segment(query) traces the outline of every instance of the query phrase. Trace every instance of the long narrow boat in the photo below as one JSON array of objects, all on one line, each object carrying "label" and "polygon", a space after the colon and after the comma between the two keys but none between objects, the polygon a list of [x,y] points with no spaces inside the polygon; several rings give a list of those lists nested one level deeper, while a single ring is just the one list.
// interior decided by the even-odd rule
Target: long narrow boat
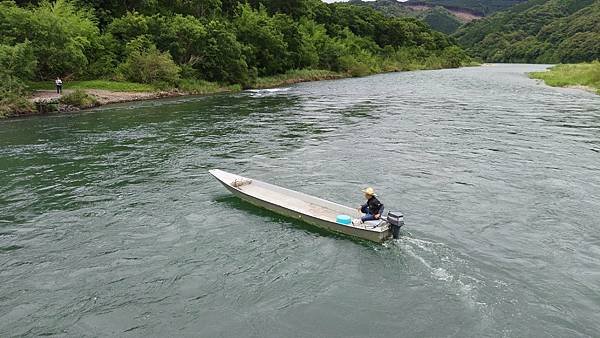
[{"label": "long narrow boat", "polygon": [[385,220],[352,224],[342,224],[337,222],[338,215],[357,215],[357,210],[352,208],[299,192],[291,190],[256,180],[215,169],[208,172],[221,182],[228,190],[238,197],[252,204],[286,216],[295,218],[328,230],[377,242],[382,242],[391,237],[390,224]]}]

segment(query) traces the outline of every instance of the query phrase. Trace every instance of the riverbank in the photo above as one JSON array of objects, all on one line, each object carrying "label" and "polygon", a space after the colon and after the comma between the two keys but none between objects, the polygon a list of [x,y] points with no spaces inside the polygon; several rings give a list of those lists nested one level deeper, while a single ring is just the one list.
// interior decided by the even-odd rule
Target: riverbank
[{"label": "riverbank", "polygon": [[[181,80],[176,88],[165,88],[149,84],[100,80],[91,80],[89,81],[80,81],[66,82],[62,95],[57,94],[51,82],[30,82],[28,86],[32,93],[26,98],[15,98],[0,108],[0,118],[20,117],[24,116],[77,111],[84,109],[115,103],[149,100],[170,97],[213,94],[227,92],[240,92],[243,88],[239,85],[223,85],[212,82],[197,80]],[[274,76],[258,78],[256,82],[250,89],[260,89],[278,87],[303,82],[337,79],[350,77],[350,74],[321,70],[292,70],[292,71]]]},{"label": "riverbank", "polygon": [[[14,98],[17,103],[10,106],[0,107],[0,119],[5,118],[56,113],[71,112],[109,104],[157,99],[171,97],[197,95],[205,95],[228,92],[238,92],[244,89],[239,85],[222,85],[217,83],[199,80],[181,80],[176,88],[166,88],[149,84],[103,80],[92,80],[88,81],[67,81],[62,95],[57,95],[51,82],[30,82],[28,86],[32,94],[26,98]],[[262,89],[278,87],[304,82],[339,79],[359,76],[349,72],[336,72],[325,70],[318,70],[302,69],[267,77],[259,77],[250,89]],[[429,67],[425,65],[412,64],[405,68],[391,67],[383,71],[369,72],[362,76],[390,72],[431,69],[438,69],[442,67]],[[469,64],[468,66],[476,66],[479,64]]]},{"label": "riverbank", "polygon": [[543,80],[547,85],[555,87],[563,87],[574,88],[589,91],[600,95],[600,61],[596,61],[591,63],[569,64],[563,64],[554,66],[545,71],[539,72],[533,72],[528,74],[530,78]]}]

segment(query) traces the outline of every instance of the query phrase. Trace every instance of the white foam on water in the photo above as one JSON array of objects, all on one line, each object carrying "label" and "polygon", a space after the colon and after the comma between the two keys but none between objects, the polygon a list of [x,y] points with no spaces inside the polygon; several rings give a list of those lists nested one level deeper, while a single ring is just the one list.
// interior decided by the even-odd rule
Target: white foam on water
[{"label": "white foam on water", "polygon": [[408,237],[404,237],[394,242],[404,252],[424,266],[433,279],[443,283],[458,297],[462,300],[466,307],[481,314],[481,327],[489,327],[491,320],[490,310],[487,303],[479,299],[478,288],[486,283],[479,279],[459,271],[458,268],[461,270],[468,269],[468,262],[461,258],[450,248],[443,243],[436,242]]},{"label": "white foam on water", "polygon": [[282,88],[278,88],[258,89],[251,89],[247,90],[247,92],[252,93],[253,96],[264,96],[264,95],[280,93],[289,91],[292,88],[286,87]]}]

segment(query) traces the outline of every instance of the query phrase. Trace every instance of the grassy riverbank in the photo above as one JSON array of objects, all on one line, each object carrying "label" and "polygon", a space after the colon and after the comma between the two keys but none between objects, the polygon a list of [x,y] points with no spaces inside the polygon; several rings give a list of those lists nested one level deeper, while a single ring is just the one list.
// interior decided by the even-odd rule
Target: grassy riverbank
[{"label": "grassy riverbank", "polygon": [[[28,83],[28,90],[32,93],[29,98],[15,97],[10,100],[0,101],[0,119],[10,117],[42,114],[54,111],[70,111],[108,104],[122,102],[138,101],[168,97],[190,95],[205,95],[226,92],[237,92],[243,90],[239,84],[227,85],[202,80],[184,79],[178,82],[177,86],[166,86],[128,82],[104,80],[74,81],[65,81],[64,94],[61,98],[54,93],[54,84],[48,81]],[[260,89],[284,86],[303,82],[338,79],[357,76],[355,73],[313,69],[300,69],[273,76],[257,78],[251,89]],[[443,68],[441,64],[423,63],[413,63],[408,66],[397,65],[383,69],[366,70],[364,76],[394,71]],[[49,109],[46,104],[41,112],[36,102],[52,102]]]},{"label": "grassy riverbank", "polygon": [[347,77],[350,76],[343,73],[324,70],[319,70],[304,69],[300,70],[293,70],[286,73],[272,76],[258,78],[256,82],[252,88],[259,89],[276,87],[303,82],[336,79]]},{"label": "grassy riverbank", "polygon": [[600,61],[595,61],[590,63],[570,64],[563,64],[552,67],[548,71],[528,73],[530,77],[536,79],[541,79],[548,85],[556,87],[581,87],[588,90],[593,91],[600,95]]},{"label": "grassy riverbank", "polygon": [[[90,80],[88,81],[65,81],[65,87],[74,90],[82,89],[83,90],[90,89],[107,90],[117,92],[152,92],[157,90],[157,88],[150,84],[145,84],[130,82],[121,82],[106,80]],[[28,89],[33,91],[38,90],[54,90],[54,85],[52,81],[45,81],[41,82],[28,82]]]},{"label": "grassy riverbank", "polygon": [[306,81],[365,75],[401,70],[453,68],[468,64],[472,59],[453,39],[412,18],[388,17],[372,9],[345,3],[328,4],[318,0],[296,1],[211,1],[205,2],[183,1],[104,2],[64,0],[16,1],[0,1],[0,46],[0,110],[5,114],[24,114],[35,104],[40,111],[49,111],[45,106],[60,104],[58,96],[52,92],[54,79],[63,78],[65,95],[74,94],[66,101],[73,103],[79,101],[93,102],[83,94],[96,96],[98,104],[189,94],[204,94],[226,91],[238,91],[244,88],[264,88]]},{"label": "grassy riverbank", "polygon": [[[202,80],[190,79],[183,79],[178,82],[176,86],[168,86],[157,84],[144,84],[131,82],[104,80],[72,81],[65,81],[64,94],[60,97],[54,93],[54,85],[51,81],[37,82],[29,82],[27,86],[32,95],[28,98],[14,97],[0,102],[0,118],[41,114],[48,111],[37,111],[36,102],[52,102],[50,110],[62,111],[61,106],[69,106],[68,111],[119,102],[137,101],[167,97],[189,95],[205,95],[226,92],[237,92],[243,90],[239,84],[227,85]],[[283,86],[302,82],[344,78],[351,74],[321,70],[302,69],[290,71],[284,74],[266,77],[259,77],[251,88],[259,89]]]}]

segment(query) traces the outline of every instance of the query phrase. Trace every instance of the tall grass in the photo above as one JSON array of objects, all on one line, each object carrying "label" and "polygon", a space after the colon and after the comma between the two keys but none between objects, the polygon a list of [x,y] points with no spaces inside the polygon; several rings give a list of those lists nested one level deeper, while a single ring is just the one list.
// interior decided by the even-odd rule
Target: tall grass
[{"label": "tall grass", "polygon": [[[118,92],[153,92],[158,89],[154,86],[149,84],[145,84],[129,82],[125,82],[105,80],[89,80],[85,81],[64,81],[64,89],[82,90],[89,89],[96,89],[113,91]],[[45,82],[31,82],[27,84],[30,90],[54,90],[54,85],[53,81],[47,81]]]},{"label": "tall grass", "polygon": [[334,72],[327,70],[305,69],[299,69],[297,70],[291,70],[285,73],[272,76],[258,78],[252,87],[261,89],[262,88],[274,87],[279,86],[301,82],[322,80],[331,79],[335,79],[344,77],[344,74]]},{"label": "tall grass", "polygon": [[600,61],[595,61],[590,63],[570,64],[563,64],[552,67],[547,71],[528,73],[531,78],[544,80],[545,83],[551,86],[560,87],[578,85],[590,87],[596,90],[597,93],[600,94]]},{"label": "tall grass", "polygon": [[181,79],[178,84],[178,90],[179,90],[187,94],[200,95],[205,94],[209,94],[223,92],[235,92],[241,90],[241,86],[236,84],[237,85],[221,85],[217,83],[202,80],[192,79]]}]

